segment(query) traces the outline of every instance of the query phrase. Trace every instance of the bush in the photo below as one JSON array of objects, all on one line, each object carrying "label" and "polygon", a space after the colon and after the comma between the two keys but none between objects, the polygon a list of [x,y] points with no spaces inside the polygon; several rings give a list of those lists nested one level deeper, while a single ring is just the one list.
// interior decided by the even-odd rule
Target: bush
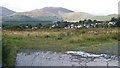
[{"label": "bush", "polygon": [[59,40],[62,40],[62,38],[60,37],[56,38]]},{"label": "bush", "polygon": [[49,38],[50,36],[49,35],[45,35],[44,39],[45,38]]}]

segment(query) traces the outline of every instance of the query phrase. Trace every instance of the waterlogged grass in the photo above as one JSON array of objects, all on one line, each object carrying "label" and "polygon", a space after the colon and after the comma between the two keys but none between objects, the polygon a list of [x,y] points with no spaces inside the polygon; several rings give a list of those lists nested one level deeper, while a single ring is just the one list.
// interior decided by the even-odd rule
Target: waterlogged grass
[{"label": "waterlogged grass", "polygon": [[55,51],[63,52],[71,50],[83,50],[89,52],[100,53],[117,54],[117,49],[118,37],[118,33],[117,35],[118,30],[117,28],[105,29],[96,29],[90,28],[92,29],[73,29],[69,30],[60,29],[56,29],[44,31],[45,30],[28,31],[17,31],[3,30],[3,60],[3,64],[10,66],[14,66],[15,62],[16,52],[22,49],[34,49]]}]

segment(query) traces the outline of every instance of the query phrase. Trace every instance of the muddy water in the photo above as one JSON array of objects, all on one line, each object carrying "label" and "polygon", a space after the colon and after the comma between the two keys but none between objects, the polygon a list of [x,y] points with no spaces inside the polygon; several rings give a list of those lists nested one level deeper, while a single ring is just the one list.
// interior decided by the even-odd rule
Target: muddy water
[{"label": "muddy water", "polygon": [[88,53],[81,51],[68,51],[64,53],[57,52],[45,51],[33,51],[35,52],[27,51],[26,52],[24,51],[22,52],[17,53],[16,62],[16,66],[118,66],[118,57],[115,55],[109,56],[111,55],[101,54],[99,55]]}]

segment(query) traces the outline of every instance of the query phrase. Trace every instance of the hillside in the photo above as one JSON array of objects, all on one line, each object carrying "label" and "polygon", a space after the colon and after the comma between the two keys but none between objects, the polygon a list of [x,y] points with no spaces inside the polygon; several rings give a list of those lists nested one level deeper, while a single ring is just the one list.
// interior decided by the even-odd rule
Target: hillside
[{"label": "hillside", "polygon": [[103,16],[96,16],[89,19],[96,20],[103,21],[107,21],[111,19],[113,17],[118,17],[118,15],[116,14],[109,14],[111,15]]},{"label": "hillside", "polygon": [[2,19],[2,24],[12,24],[16,25],[21,24],[27,24],[36,25],[40,23],[43,25],[52,24],[54,22],[51,22],[57,19],[54,17],[43,17],[33,18],[28,16],[22,15],[15,15],[13,16],[6,16],[1,19],[0,18],[0,22]]},{"label": "hillside", "polygon": [[37,9],[30,11],[26,12],[16,13],[13,15],[24,15],[33,17],[44,16],[59,16],[61,14],[66,13],[73,12],[73,11],[60,7],[46,7],[41,9]]},{"label": "hillside", "polygon": [[63,19],[69,21],[78,21],[78,20],[90,18],[94,17],[96,16],[85,12],[70,12],[72,13],[68,13],[62,14]]},{"label": "hillside", "polygon": [[0,16],[7,16],[11,15],[15,13],[15,11],[13,11],[7,8],[0,6]]},{"label": "hillside", "polygon": [[15,15],[13,16],[9,16],[3,17],[3,19],[1,20],[6,21],[37,21],[37,19],[29,17],[30,16],[20,15]]}]

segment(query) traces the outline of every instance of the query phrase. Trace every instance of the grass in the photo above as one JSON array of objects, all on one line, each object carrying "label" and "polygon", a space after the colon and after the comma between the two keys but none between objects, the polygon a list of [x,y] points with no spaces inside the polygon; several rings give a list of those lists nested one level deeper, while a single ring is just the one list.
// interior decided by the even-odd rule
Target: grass
[{"label": "grass", "polygon": [[3,64],[9,66],[14,66],[15,64],[16,53],[20,50],[23,49],[35,49],[51,51],[56,51],[63,52],[71,50],[83,50],[88,52],[101,53],[115,54],[119,53],[117,52],[118,34],[118,29],[116,28],[105,28],[107,29],[99,28],[92,28],[88,29],[67,29],[69,30],[62,29],[58,29],[44,30],[26,31],[17,31],[3,30],[3,39],[2,37],[3,43],[2,42],[3,46]]},{"label": "grass", "polygon": [[2,45],[0,40],[0,64],[2,64]]}]

